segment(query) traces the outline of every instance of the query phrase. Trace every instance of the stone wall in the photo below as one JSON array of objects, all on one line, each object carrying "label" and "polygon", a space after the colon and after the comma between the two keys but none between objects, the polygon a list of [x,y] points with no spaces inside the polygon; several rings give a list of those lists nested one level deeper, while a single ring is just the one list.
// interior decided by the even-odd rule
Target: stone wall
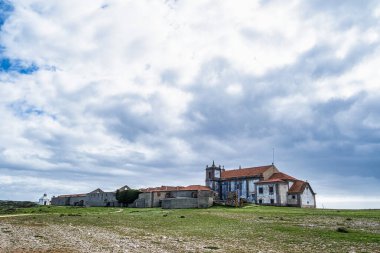
[{"label": "stone wall", "polygon": [[299,207],[300,205],[300,201],[299,203],[300,197],[301,196],[297,193],[292,193],[294,194],[288,194],[288,206],[294,206]]},{"label": "stone wall", "polygon": [[139,194],[139,198],[130,206],[133,207],[146,208],[153,207],[160,207],[169,209],[174,208],[205,208],[209,207],[213,205],[213,191],[194,191],[168,191],[148,192],[144,192]]},{"label": "stone wall", "polygon": [[87,194],[87,199],[85,205],[88,206],[111,206],[111,207],[115,206],[119,206],[119,204],[116,198],[116,193],[114,192],[102,192],[98,193],[91,193]]},{"label": "stone wall", "polygon": [[85,206],[85,204],[87,200],[87,196],[81,196],[79,197],[70,197],[69,200],[69,205],[72,206]]},{"label": "stone wall", "polygon": [[63,206],[68,205],[69,205],[69,198],[67,197],[53,197],[51,201],[51,205]]},{"label": "stone wall", "polygon": [[162,200],[162,208],[167,209],[189,208],[197,208],[198,206],[198,202],[196,198],[174,198],[170,199],[166,199]]},{"label": "stone wall", "polygon": [[213,198],[211,197],[201,197],[199,198],[174,198],[166,199],[162,200],[162,208],[165,209],[174,209],[193,208],[207,208],[213,205]]}]

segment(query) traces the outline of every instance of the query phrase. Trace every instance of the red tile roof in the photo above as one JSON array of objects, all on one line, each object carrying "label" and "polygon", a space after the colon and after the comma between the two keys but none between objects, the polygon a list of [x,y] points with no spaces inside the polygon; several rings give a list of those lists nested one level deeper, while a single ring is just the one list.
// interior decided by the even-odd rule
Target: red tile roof
[{"label": "red tile roof", "polygon": [[183,191],[184,190],[198,190],[208,191],[212,190],[208,187],[200,185],[191,185],[184,187]]},{"label": "red tile roof", "polygon": [[289,193],[301,193],[303,192],[305,188],[308,183],[300,180],[298,180],[293,183],[293,184],[290,188],[288,192]]},{"label": "red tile roof", "polygon": [[279,173],[274,173],[269,179],[269,180],[274,179],[286,180],[290,180],[294,181],[297,180],[297,179],[286,174],[281,172],[277,172]]},{"label": "red tile roof", "polygon": [[269,166],[264,166],[256,167],[246,168],[231,170],[222,171],[221,174],[221,178],[224,179],[233,178],[246,177],[250,177],[259,176],[267,170],[271,168],[274,165],[267,165]]},{"label": "red tile roof", "polygon": [[86,194],[71,194],[67,195],[61,195],[57,196],[60,198],[61,197],[84,197],[88,195]]},{"label": "red tile roof", "polygon": [[265,180],[257,182],[256,184],[267,183],[287,183],[283,180],[279,179],[267,179],[269,180]]},{"label": "red tile roof", "polygon": [[190,186],[183,187],[185,186],[165,186],[150,188],[140,189],[140,191],[145,192],[149,192],[168,191],[206,191],[210,191],[212,190],[208,187],[200,185],[190,185]]},{"label": "red tile roof", "polygon": [[257,182],[258,184],[261,183],[277,183],[289,181],[298,181],[297,179],[286,174],[281,172],[276,172],[278,173],[273,173],[272,176],[270,176],[268,180],[265,180]]}]

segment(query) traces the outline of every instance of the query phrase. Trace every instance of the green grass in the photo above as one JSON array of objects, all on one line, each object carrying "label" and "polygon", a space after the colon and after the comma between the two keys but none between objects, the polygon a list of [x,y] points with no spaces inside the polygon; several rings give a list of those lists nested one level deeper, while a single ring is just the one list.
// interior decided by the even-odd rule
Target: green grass
[{"label": "green grass", "polygon": [[21,208],[33,207],[37,206],[37,204],[33,202],[27,201],[8,201],[0,200],[0,214],[8,214],[16,212],[18,208],[23,209]]},{"label": "green grass", "polygon": [[[278,207],[269,207],[252,205],[242,208],[215,207],[207,209],[192,209],[166,210],[155,208],[139,209],[123,208],[121,212],[117,212],[121,208],[109,208],[93,207],[89,208],[77,207],[64,207],[48,206],[16,209],[14,214],[32,214],[32,216],[22,216],[12,218],[12,222],[28,226],[53,224],[64,225],[70,224],[74,226],[90,226],[103,228],[118,232],[122,235],[126,234],[124,228],[128,228],[133,232],[133,236],[142,237],[149,235],[188,239],[190,238],[199,240],[208,245],[205,249],[212,250],[220,248],[224,251],[237,252],[259,243],[281,252],[292,252],[297,251],[295,247],[304,247],[303,252],[314,252],[318,251],[331,252],[345,252],[352,248],[357,249],[357,252],[379,252],[380,246],[380,210],[339,210],[309,209]],[[339,226],[347,229],[348,233],[343,233],[336,231]],[[320,248],[329,246],[327,249]]]}]

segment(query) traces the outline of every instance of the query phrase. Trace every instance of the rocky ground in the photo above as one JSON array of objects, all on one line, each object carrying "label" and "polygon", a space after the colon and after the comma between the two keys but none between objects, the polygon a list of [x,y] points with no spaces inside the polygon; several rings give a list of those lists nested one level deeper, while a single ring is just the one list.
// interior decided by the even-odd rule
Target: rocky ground
[{"label": "rocky ground", "polygon": [[[0,253],[48,252],[53,253],[78,252],[137,252],[231,252],[231,245],[226,245],[220,240],[212,242],[206,240],[201,242],[199,239],[161,236],[131,230],[127,228],[119,227],[107,228],[75,226],[71,225],[34,224],[33,226],[18,225],[2,220],[0,223]],[[252,244],[250,248],[240,247],[237,241],[235,246],[236,252],[283,252],[272,245],[266,242],[262,242],[258,245]],[[329,246],[321,242],[319,249],[306,244],[294,246],[294,252],[302,252],[304,248],[308,248],[307,252],[319,252],[320,249],[324,252],[329,252]],[[341,251],[333,251],[336,252],[380,252],[380,250],[372,247],[360,250],[357,247],[341,244]]]},{"label": "rocky ground", "polygon": [[[293,252],[345,252],[349,253],[368,252],[380,252],[380,225],[378,211],[360,211],[356,212],[346,211],[305,210],[263,207],[255,207],[243,209],[216,208],[205,210],[189,210],[133,209],[81,208],[47,207],[30,209],[30,213],[0,214],[0,253],[49,252],[171,252],[179,253],[184,252]],[[343,233],[335,231],[339,227],[347,228],[349,232]]]},{"label": "rocky ground", "polygon": [[11,224],[7,222],[1,221],[0,226],[0,252],[7,252],[64,252],[179,252],[200,252],[207,250],[207,246],[190,240],[185,240],[178,238],[169,238],[165,236],[157,236],[151,235],[129,237],[128,234],[135,234],[135,231],[128,231],[128,229],[119,227],[110,229],[93,227],[86,227],[67,225],[43,225],[27,226]]}]

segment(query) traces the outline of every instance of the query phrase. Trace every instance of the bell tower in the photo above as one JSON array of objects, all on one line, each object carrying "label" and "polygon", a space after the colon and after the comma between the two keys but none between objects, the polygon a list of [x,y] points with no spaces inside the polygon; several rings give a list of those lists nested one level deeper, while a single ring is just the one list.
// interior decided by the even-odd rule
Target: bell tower
[{"label": "bell tower", "polygon": [[209,167],[207,164],[206,169],[206,181],[205,179],[206,186],[210,187],[213,190],[219,192],[219,181],[221,177],[221,172],[222,170],[220,164],[219,167],[215,166],[215,164],[213,160],[212,166]]}]

